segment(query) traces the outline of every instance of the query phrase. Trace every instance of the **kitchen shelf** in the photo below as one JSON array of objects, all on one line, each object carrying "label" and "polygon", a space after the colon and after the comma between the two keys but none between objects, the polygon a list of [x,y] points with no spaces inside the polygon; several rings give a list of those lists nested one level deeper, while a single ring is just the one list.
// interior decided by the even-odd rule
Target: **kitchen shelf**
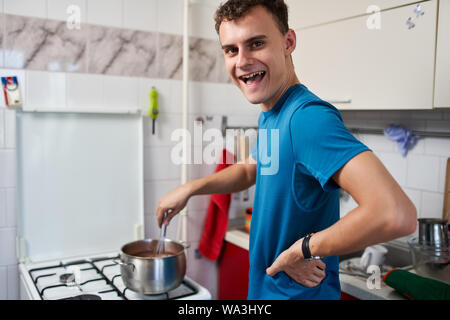
[{"label": "kitchen shelf", "polygon": [[[450,132],[441,131],[443,132],[435,131],[425,131],[413,130],[413,133],[421,137],[431,137],[446,138],[450,138]],[[227,121],[227,117],[223,115],[222,120],[222,133],[224,137],[227,130],[247,130],[251,129],[258,130],[258,126],[228,126]],[[348,127],[349,131],[353,133],[368,134],[379,134],[384,135],[384,129],[380,128],[370,128],[352,127]]]},{"label": "kitchen shelf", "polygon": [[[450,138],[450,132],[446,132],[426,131],[419,131],[413,130],[413,133],[421,137],[433,137],[446,138]],[[353,133],[368,134],[379,134],[384,135],[384,129],[374,129],[366,128],[351,127],[347,128]]]},{"label": "kitchen shelf", "polygon": [[22,112],[48,113],[77,113],[100,114],[141,114],[142,112],[140,108],[124,108],[120,109],[106,108],[53,108],[31,107],[25,107],[18,109]]}]

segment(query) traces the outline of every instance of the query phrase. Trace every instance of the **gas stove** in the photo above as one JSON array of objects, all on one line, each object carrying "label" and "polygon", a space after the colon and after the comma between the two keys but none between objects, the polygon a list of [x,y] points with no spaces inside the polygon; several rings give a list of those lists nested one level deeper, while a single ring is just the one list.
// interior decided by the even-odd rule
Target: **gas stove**
[{"label": "gas stove", "polygon": [[164,294],[146,295],[135,292],[125,286],[121,276],[120,266],[114,262],[119,259],[119,253],[110,254],[78,259],[55,261],[36,264],[19,264],[20,274],[21,298],[36,300],[173,300],[207,300],[212,299],[209,291],[187,277],[183,281],[178,287]]}]

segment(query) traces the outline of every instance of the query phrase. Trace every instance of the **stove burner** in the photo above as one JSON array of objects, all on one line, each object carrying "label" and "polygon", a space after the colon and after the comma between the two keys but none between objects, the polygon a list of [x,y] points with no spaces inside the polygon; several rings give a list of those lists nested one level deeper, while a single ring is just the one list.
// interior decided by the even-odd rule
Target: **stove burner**
[{"label": "stove burner", "polygon": [[158,295],[146,295],[140,294],[126,288],[121,278],[121,273],[116,264],[111,262],[120,256],[108,256],[92,259],[88,259],[67,263],[63,263],[30,269],[28,271],[42,300],[51,300],[55,299],[66,300],[132,300],[179,299],[198,294],[199,290],[192,284],[188,281],[183,280],[182,284],[178,287],[168,292]]},{"label": "stove burner", "polygon": [[60,282],[67,285],[71,285],[75,283],[75,275],[72,273],[63,273],[65,274],[61,274],[59,278]]},{"label": "stove burner", "polygon": [[92,294],[81,294],[76,296],[63,299],[60,300],[102,300],[100,296]]}]

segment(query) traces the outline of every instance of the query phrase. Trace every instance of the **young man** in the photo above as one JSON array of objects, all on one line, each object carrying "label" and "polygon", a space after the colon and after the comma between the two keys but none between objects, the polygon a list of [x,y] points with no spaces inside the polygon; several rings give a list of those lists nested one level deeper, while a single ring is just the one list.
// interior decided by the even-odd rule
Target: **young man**
[{"label": "young man", "polygon": [[[337,256],[359,250],[373,244],[388,241],[414,232],[416,227],[416,210],[412,203],[375,155],[348,132],[337,109],[316,96],[300,83],[295,73],[291,55],[296,46],[296,33],[288,27],[287,7],[282,0],[229,0],[216,11],[216,27],[224,55],[227,69],[233,81],[251,103],[260,105],[262,110],[259,120],[258,142],[251,157],[244,164],[236,164],[210,176],[190,182],[177,188],[160,199],[157,210],[158,224],[162,223],[163,212],[170,211],[167,222],[185,206],[192,195],[237,192],[256,184],[250,239],[249,299],[340,299],[340,289]],[[339,220],[339,188],[346,190],[359,206]],[[267,154],[279,157],[279,166],[275,170],[267,170]],[[261,138],[263,131],[268,137]]]}]

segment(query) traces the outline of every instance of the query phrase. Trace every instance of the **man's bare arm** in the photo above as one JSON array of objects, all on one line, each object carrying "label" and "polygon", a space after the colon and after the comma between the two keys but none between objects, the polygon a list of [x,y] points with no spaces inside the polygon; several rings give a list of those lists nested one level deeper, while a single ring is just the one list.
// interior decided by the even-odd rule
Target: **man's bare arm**
[{"label": "man's bare arm", "polygon": [[[339,186],[348,192],[359,205],[333,225],[326,229],[316,233],[311,238],[309,243],[311,255],[324,257],[341,255],[357,251],[374,244],[384,242],[414,233],[417,223],[417,213],[413,204],[376,156],[371,151],[366,151],[357,155],[333,175],[333,178]],[[303,239],[300,239],[281,254],[267,271],[270,276],[298,264],[303,258],[301,246]]]},{"label": "man's bare arm", "polygon": [[178,187],[164,196],[159,200],[156,214],[159,226],[161,226],[164,211],[169,211],[167,223],[184,208],[191,196],[206,194],[231,193],[238,192],[246,189],[255,184],[256,178],[256,163],[251,156],[244,162],[234,164],[220,171],[206,177],[191,181]]},{"label": "man's bare arm", "polygon": [[246,189],[255,184],[256,180],[256,164],[251,157],[244,162],[240,162],[204,178],[192,181],[189,185],[191,189],[191,194],[194,195],[238,192]]},{"label": "man's bare arm", "polygon": [[340,169],[333,177],[337,184],[349,193],[359,205],[332,226],[314,235],[310,241],[310,245],[312,254],[325,256],[346,254],[359,250],[371,245],[392,240],[396,238],[408,235],[415,231],[417,223],[417,213],[414,205],[377,157],[369,150],[356,156]]}]

